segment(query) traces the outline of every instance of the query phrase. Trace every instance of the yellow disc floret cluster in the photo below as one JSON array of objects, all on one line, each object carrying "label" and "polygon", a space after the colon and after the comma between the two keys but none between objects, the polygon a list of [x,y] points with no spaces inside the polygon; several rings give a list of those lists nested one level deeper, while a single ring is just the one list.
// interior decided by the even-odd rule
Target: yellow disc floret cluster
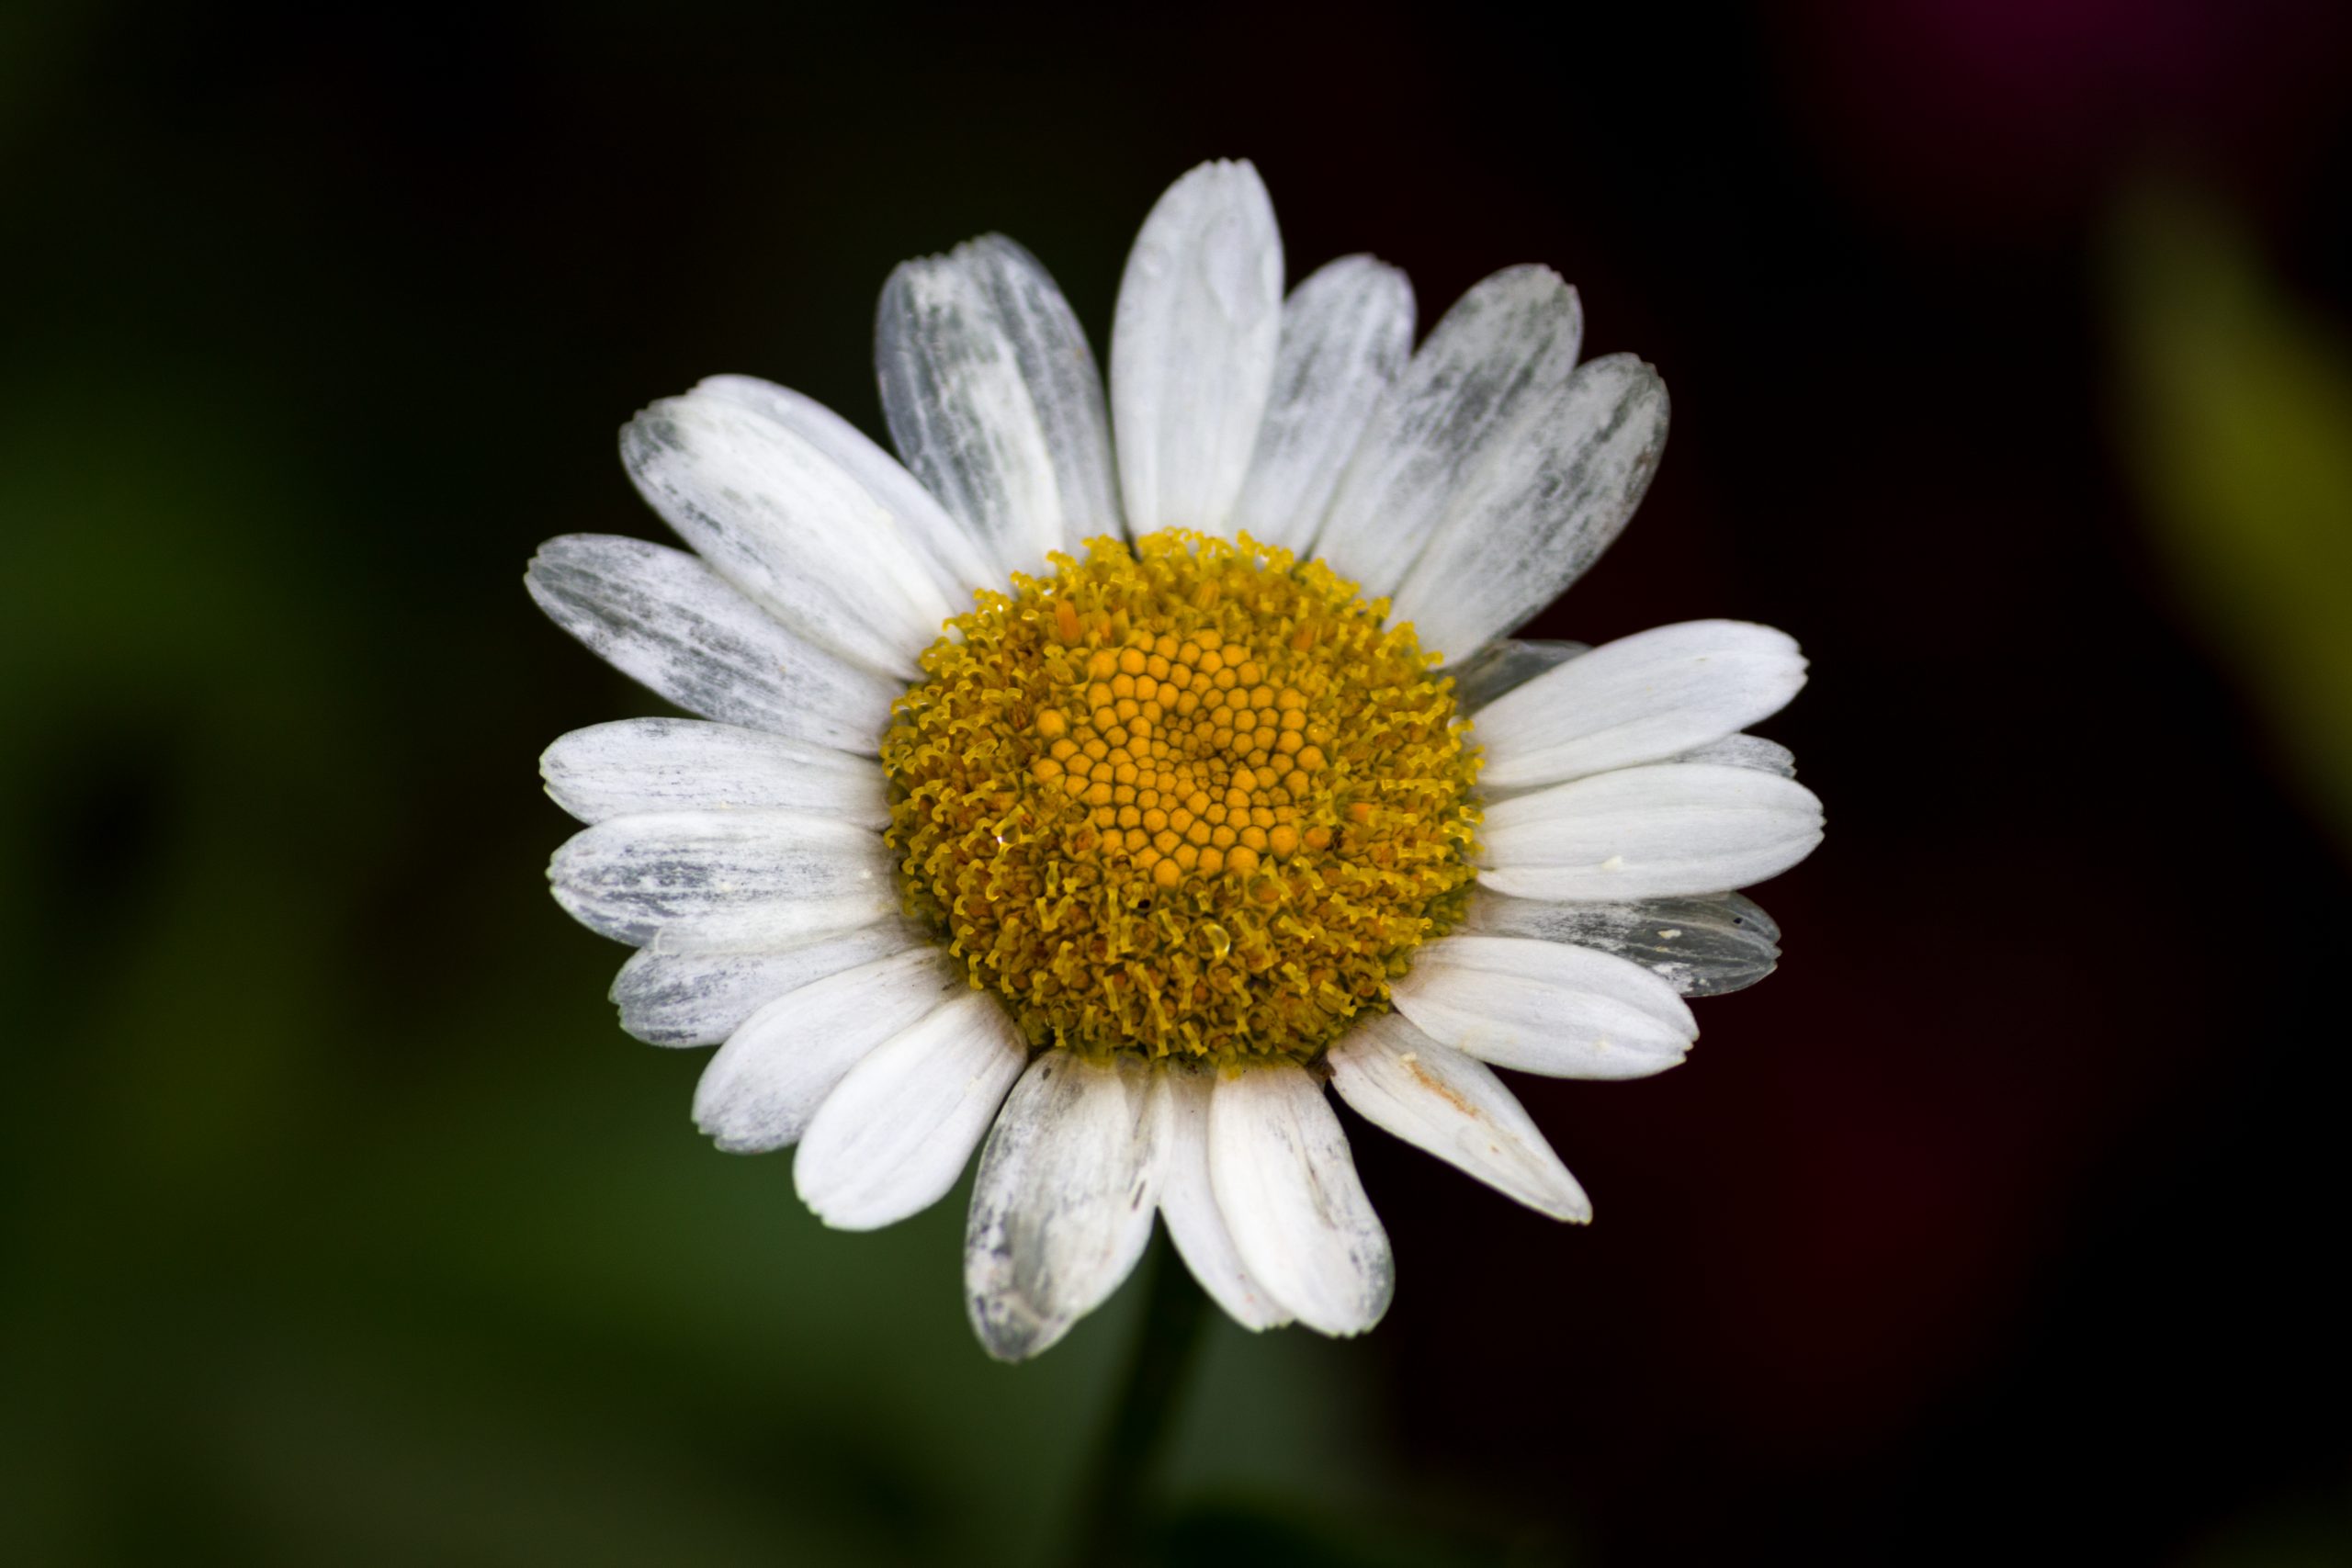
[{"label": "yellow disc floret cluster", "polygon": [[940,929],[976,981],[1002,997],[1034,1044],[1199,1056],[1226,1065],[1254,1058],[1310,1059],[1361,1010],[1381,1006],[1416,946],[1451,923],[1470,882],[1476,759],[1435,658],[1320,563],[1295,564],[1288,551],[1169,531],[1135,543],[1095,540],[1084,563],[1058,555],[1052,578],[1013,577],[1011,594],[985,593],[922,659],[928,677],[899,700],[881,752],[893,789],[888,841],[899,854],[911,913]]}]

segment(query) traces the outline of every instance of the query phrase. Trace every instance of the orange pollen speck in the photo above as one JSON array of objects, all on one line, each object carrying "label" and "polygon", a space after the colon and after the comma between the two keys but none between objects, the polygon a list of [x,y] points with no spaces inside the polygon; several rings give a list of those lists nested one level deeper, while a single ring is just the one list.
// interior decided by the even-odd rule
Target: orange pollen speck
[{"label": "orange pollen speck", "polygon": [[1034,1044],[1203,1057],[1221,1064],[1312,1058],[1363,1009],[1382,1007],[1417,945],[1451,925],[1469,887],[1477,759],[1434,657],[1318,561],[1297,565],[1287,551],[1170,530],[1136,541],[1093,540],[1084,562],[1057,554],[1052,577],[1014,576],[1010,593],[987,592],[921,660],[927,676],[899,701],[881,753],[893,789],[889,842],[899,853],[910,912],[937,928],[977,983],[1000,994]]}]

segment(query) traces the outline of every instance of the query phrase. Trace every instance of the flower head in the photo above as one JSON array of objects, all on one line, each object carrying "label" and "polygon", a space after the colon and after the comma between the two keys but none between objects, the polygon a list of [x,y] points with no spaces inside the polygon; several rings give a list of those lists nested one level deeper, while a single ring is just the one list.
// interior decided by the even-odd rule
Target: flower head
[{"label": "flower head", "polygon": [[1819,841],[1820,811],[1779,746],[1740,733],[1795,694],[1804,663],[1781,633],[1730,621],[1672,626],[1593,649],[1503,637],[1585,570],[1630,516],[1664,446],[1667,399],[1656,371],[1625,355],[1580,363],[1577,297],[1545,268],[1509,268],[1472,288],[1412,353],[1414,302],[1402,274],[1363,256],[1327,265],[1285,297],[1272,204],[1248,164],[1215,164],[1184,175],[1154,208],[1130,256],[1114,321],[1108,406],[1082,331],[1039,263],[998,236],[899,267],[883,291],[876,341],[884,407],[903,466],[820,404],[761,380],[719,377],[642,413],[622,436],[629,473],[693,553],[612,536],[551,540],[530,567],[530,592],[560,625],[699,720],[630,720],[566,735],[543,760],[550,793],[587,823],[550,868],[558,900],[586,925],[638,947],[613,988],[627,1030],[657,1044],[718,1044],[695,1093],[695,1120],[726,1150],[797,1148],[795,1183],[816,1213],[843,1229],[890,1224],[944,1196],[985,1138],[967,1231],[967,1291],[982,1342],[1006,1359],[1041,1351],[1118,1286],[1161,1217],[1202,1286],[1242,1325],[1361,1332],[1385,1311],[1393,1269],[1325,1085],[1368,1119],[1557,1219],[1588,1219],[1585,1195],[1493,1068],[1619,1078],[1674,1066],[1697,1034],[1683,996],[1731,990],[1770,972],[1779,932],[1736,888],[1785,871]]},{"label": "flower head", "polygon": [[1310,1063],[1387,984],[1427,934],[1455,920],[1470,881],[1475,758],[1454,716],[1451,682],[1431,671],[1409,627],[1392,627],[1319,563],[1295,569],[1288,554],[1163,532],[1128,546],[1107,538],[1046,581],[1019,577],[1017,598],[989,593],[924,656],[931,679],[905,698],[881,748],[895,802],[888,840],[899,854],[912,912],[948,937],[978,984],[1000,995],[1031,1044],[1235,1066],[1275,1060]]}]

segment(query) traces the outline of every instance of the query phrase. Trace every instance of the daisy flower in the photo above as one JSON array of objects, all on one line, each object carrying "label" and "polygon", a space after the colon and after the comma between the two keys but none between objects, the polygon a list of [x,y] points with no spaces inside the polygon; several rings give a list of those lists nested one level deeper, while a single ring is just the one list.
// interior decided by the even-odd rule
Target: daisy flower
[{"label": "daisy flower", "polygon": [[1080,323],[1040,263],[1000,235],[899,266],[879,299],[876,369],[896,459],[825,406],[764,380],[718,376],[637,416],[620,441],[635,485],[689,549],[602,535],[551,540],[526,575],[538,605],[596,653],[695,717],[623,720],[563,736],[542,759],[548,793],[587,826],[553,857],[555,897],[590,929],[637,948],[612,988],[626,1031],[664,1046],[719,1045],[698,1081],[694,1119],[726,1151],[791,1147],[798,1195],[831,1226],[879,1228],[939,1201],[979,1148],[964,1267],[970,1319],[989,1353],[1018,1359],[1050,1347],[1131,1272],[1159,1216],[1202,1288],[1240,1325],[1360,1333],[1390,1302],[1393,1261],[1326,1088],[1371,1122],[1555,1219],[1588,1220],[1588,1199],[1494,1068],[1586,1079],[1639,1077],[1680,1063],[1697,1032],[1686,998],[1751,984],[1775,964],[1777,929],[1735,889],[1786,871],[1819,842],[1822,813],[1781,746],[1741,733],[1793,696],[1805,664],[1783,633],[1730,620],[1672,625],[1594,649],[1507,639],[1591,564],[1633,513],[1663,449],[1668,401],[1656,369],[1622,354],[1581,362],[1578,296],[1547,267],[1510,267],[1469,289],[1414,351],[1415,299],[1401,272],[1361,254],[1325,265],[1288,292],[1272,206],[1250,164],[1212,163],[1181,177],[1148,214],[1125,268],[1111,338],[1108,398]]}]

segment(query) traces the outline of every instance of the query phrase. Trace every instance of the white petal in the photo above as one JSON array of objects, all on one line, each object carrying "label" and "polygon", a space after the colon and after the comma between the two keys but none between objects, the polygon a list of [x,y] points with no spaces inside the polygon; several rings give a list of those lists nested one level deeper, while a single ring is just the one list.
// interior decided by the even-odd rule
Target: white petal
[{"label": "white petal", "polygon": [[1526,640],[1501,638],[1493,640],[1464,660],[1448,662],[1442,671],[1453,679],[1458,713],[1475,716],[1505,694],[1591,649],[1588,644],[1564,640]]},{"label": "white petal", "polygon": [[1806,787],[1772,773],[1715,764],[1664,763],[1613,771],[1495,802],[1484,809],[1480,883],[1522,897],[1559,900],[1624,900],[1720,891],[1761,882],[1798,863],[1822,840],[1821,803]]},{"label": "white petal", "polygon": [[625,1032],[646,1043],[668,1046],[712,1045],[729,1038],[750,1016],[775,998],[832,975],[914,948],[933,945],[933,937],[910,921],[893,919],[783,951],[745,953],[665,953],[648,949],[635,953],[622,966],[610,991]]},{"label": "white petal", "polygon": [[1747,768],[1777,774],[1784,778],[1794,778],[1797,771],[1793,752],[1785,745],[1752,735],[1736,734],[1677,755],[1672,760],[1679,762],[1707,763]]},{"label": "white petal", "polygon": [[1489,446],[1483,464],[1452,501],[1423,553],[1396,589],[1391,620],[1413,622],[1424,649],[1467,651],[1510,629],[1550,603],[1592,563],[1629,521],[1664,451],[1668,407],[1665,385],[1653,367],[1620,354],[1589,362],[1557,392],[1528,407]]},{"label": "white petal", "polygon": [[1210,1174],[1208,1137],[1210,1103],[1216,1077],[1215,1069],[1170,1061],[1156,1066],[1154,1090],[1159,1111],[1159,1201],[1171,1240],[1204,1292],[1240,1326],[1254,1332],[1287,1324],[1292,1318],[1245,1267],[1215,1197]]},{"label": "white petal", "polygon": [[1026,1050],[1001,1004],[990,995],[967,994],[892,1037],[852,1069],[808,1123],[795,1164],[795,1184],[804,1202],[831,1227],[853,1230],[877,1229],[925,1209],[951,1189],[1024,1064]]},{"label": "white petal", "polygon": [[873,961],[803,986],[766,1004],[746,1021],[710,1058],[697,1085],[692,1111],[695,1124],[728,1153],[759,1153],[787,1146],[800,1138],[814,1112],[851,1070],[876,1047],[970,990],[961,966],[937,948],[924,947]]},{"label": "white petal", "polygon": [[1001,586],[1004,574],[981,539],[949,513],[896,458],[839,413],[804,394],[756,378],[725,375],[704,378],[695,390],[731,400],[774,419],[839,465],[898,521],[904,535],[924,558],[948,605],[959,611],[968,606],[974,588]]},{"label": "white petal", "polygon": [[1393,1004],[1418,1028],[1441,1043],[1498,1066],[1555,1077],[1620,1078],[1647,1076],[1678,1065],[1698,1034],[1690,1009],[1667,983],[1632,962],[1587,949],[1521,938],[1452,935],[1421,950],[1408,975],[1391,985]]},{"label": "white petal", "polygon": [[946,509],[982,541],[1002,577],[1007,571],[1040,572],[1052,550],[1083,555],[1084,539],[1121,532],[1101,379],[1082,331],[1053,279],[1035,258],[1010,239],[992,234],[967,243],[948,254],[906,262],[893,272],[883,291],[876,321],[876,369],[888,424],[906,464]]},{"label": "white petal", "polygon": [[1221,534],[1245,478],[1274,378],[1282,318],[1283,257],[1273,209],[1261,181],[1250,164],[1218,162],[1197,166],[1175,182],[1148,214],[1129,254],[1115,307],[1111,361],[1111,397],[1121,481],[1130,531],[1136,536],[1172,526]]},{"label": "white petal", "polygon": [[1461,931],[1465,934],[1523,937],[1593,949],[1639,964],[1686,997],[1721,995],[1745,988],[1770,975],[1778,964],[1780,929],[1765,910],[1740,894],[1727,893],[1625,902],[1550,903],[1513,897],[1482,887],[1474,890],[1465,907]]},{"label": "white petal", "polygon": [[776,623],[701,561],[684,552],[628,537],[582,535],[555,538],[543,545],[526,574],[528,592],[549,616],[600,657],[673,704],[711,719],[770,731],[871,756],[904,683],[881,677],[816,647]]},{"label": "white petal", "polygon": [[[1524,265],[1499,272],[1476,285],[1442,318],[1376,411],[1340,484],[1313,550],[1341,576],[1357,581],[1367,600],[1394,593],[1464,486],[1514,434],[1527,409],[1547,403],[1573,375],[1581,337],[1581,311],[1576,292],[1548,268]],[[1422,646],[1465,657],[1476,645],[1432,644],[1424,637]]]},{"label": "white petal", "polygon": [[1782,708],[1804,682],[1806,663],[1792,638],[1770,627],[1717,619],[1659,627],[1611,642],[1527,682],[1490,704],[1476,716],[1476,734],[1486,754],[1479,783],[1494,788],[1515,788],[1565,780],[1637,763],[1665,760],[1733,734]]},{"label": "white petal", "polygon": [[1410,355],[1415,319],[1414,295],[1405,273],[1364,254],[1329,263],[1295,288],[1282,309],[1279,349],[1271,392],[1244,486],[1231,515],[1229,531],[1302,553],[1311,545],[1343,471],[1381,399]]},{"label": "white petal", "polygon": [[622,458],[644,498],[699,555],[786,625],[817,643],[877,671],[912,677],[917,655],[937,638],[951,610],[933,574],[895,518],[852,474],[803,437],[729,397],[697,391],[655,403],[623,429]]},{"label": "white petal", "polygon": [[1397,1014],[1383,1013],[1360,1021],[1329,1053],[1333,1089],[1364,1119],[1554,1219],[1581,1223],[1592,1217],[1589,1200],[1516,1098],[1482,1062],[1432,1040]]},{"label": "white petal", "polygon": [[692,809],[787,808],[808,811],[876,829],[889,820],[886,776],[878,761],[748,728],[684,719],[649,718],[605,723],[565,735],[541,756],[540,768],[548,793],[566,811],[591,824],[623,815]]},{"label": "white petal", "polygon": [[1387,1238],[1361,1185],[1340,1125],[1319,1087],[1297,1066],[1250,1066],[1216,1082],[1211,1098],[1208,1143],[1213,1190],[1245,1268],[1298,1320],[1327,1335],[1350,1335],[1368,1329],[1384,1314],[1394,1292],[1394,1267]]},{"label": "white petal", "polygon": [[972,1324],[984,1346],[999,1360],[1023,1360],[1056,1344],[1076,1321],[1102,1303],[1130,1273],[1150,1238],[1159,1179],[1149,1066],[1130,1055],[1095,1065],[1065,1050],[1051,1050],[1032,1063],[1008,1099],[982,1151],[967,1223],[964,1280]]},{"label": "white petal", "polygon": [[556,898],[579,921],[615,940],[669,952],[750,952],[787,947],[877,922],[899,912],[894,863],[879,834],[842,822],[798,812],[763,810],[725,813],[686,812],[623,817],[586,829],[560,847],[548,870]]}]

